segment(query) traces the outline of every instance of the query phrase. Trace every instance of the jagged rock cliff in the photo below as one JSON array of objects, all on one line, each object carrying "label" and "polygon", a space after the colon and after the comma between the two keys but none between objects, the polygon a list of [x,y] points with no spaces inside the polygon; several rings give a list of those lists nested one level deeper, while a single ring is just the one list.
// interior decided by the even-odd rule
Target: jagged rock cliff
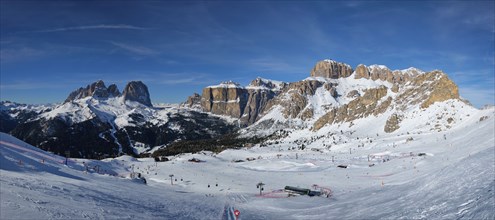
[{"label": "jagged rock cliff", "polygon": [[310,76],[313,77],[320,77],[337,79],[338,78],[346,77],[350,76],[353,72],[353,70],[350,65],[343,63],[342,63],[327,59],[319,62],[315,65],[311,71]]},{"label": "jagged rock cliff", "polygon": [[230,116],[236,118],[240,118],[242,115],[242,113],[248,99],[247,90],[236,83],[232,82],[228,82],[215,86],[210,86],[203,89],[201,103],[205,110],[212,113],[222,115]]},{"label": "jagged rock cliff", "polygon": [[285,88],[287,85],[286,83],[282,82],[268,80],[258,77],[249,84],[246,88],[248,95],[248,99],[244,109],[243,114],[241,118],[241,125],[248,125],[254,123],[258,118],[259,120],[260,115],[265,109],[271,99],[272,99],[279,93],[281,89]]},{"label": "jagged rock cliff", "polygon": [[227,82],[214,86],[205,87],[201,96],[201,105],[204,110],[212,113],[240,119],[241,125],[248,125],[254,123],[259,117],[260,113],[264,111],[269,101],[275,97],[279,92],[283,88],[287,85],[286,83],[257,78],[251,82],[248,86],[244,87],[241,86],[237,83],[231,82]]},{"label": "jagged rock cliff", "polygon": [[102,80],[98,80],[90,85],[87,85],[86,88],[81,87],[78,89],[70,93],[66,100],[65,99],[64,103],[83,98],[91,96],[97,98],[103,98],[116,97],[120,95],[120,93],[116,85],[114,84],[111,85],[107,88]]},{"label": "jagged rock cliff", "polygon": [[359,79],[361,78],[374,80],[380,80],[398,84],[407,82],[411,79],[419,75],[425,73],[422,71],[412,67],[404,70],[397,70],[391,71],[388,67],[381,65],[372,65],[368,67],[362,64],[361,64],[356,67],[355,74],[355,79]]},{"label": "jagged rock cliff", "polygon": [[139,81],[131,81],[126,85],[124,90],[123,91],[122,95],[125,101],[126,100],[135,101],[145,105],[151,107],[152,105],[150,98],[149,92],[147,87],[143,82]]}]

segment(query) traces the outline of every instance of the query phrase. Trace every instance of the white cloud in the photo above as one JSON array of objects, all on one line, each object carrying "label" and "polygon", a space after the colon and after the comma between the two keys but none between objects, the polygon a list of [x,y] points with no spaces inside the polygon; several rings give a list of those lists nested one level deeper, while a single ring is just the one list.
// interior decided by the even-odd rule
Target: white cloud
[{"label": "white cloud", "polygon": [[115,25],[111,25],[101,24],[99,25],[77,26],[60,28],[48,29],[33,31],[31,32],[35,33],[39,33],[58,32],[70,31],[81,30],[102,29],[121,29],[140,30],[144,30],[148,28],[139,27],[130,25],[121,24]]},{"label": "white cloud", "polygon": [[113,42],[109,42],[113,45],[130,52],[138,55],[145,56],[150,56],[159,54],[159,52],[146,47],[130,45],[128,44]]},{"label": "white cloud", "polygon": [[4,84],[0,84],[0,89],[3,90],[25,90],[44,89],[63,88],[64,88],[68,85],[66,85],[62,83],[56,83],[56,84],[48,82],[13,82],[15,83]]},{"label": "white cloud", "polygon": [[1,49],[0,52],[0,62],[3,63],[7,63],[19,61],[23,61],[39,57],[46,55],[46,52],[41,50],[36,49],[27,47],[21,47],[23,48],[11,49]]},{"label": "white cloud", "polygon": [[152,82],[163,85],[203,85],[208,84],[213,82],[212,76],[208,74],[204,73],[190,72],[185,72],[181,73],[159,73],[150,77],[155,79],[154,80],[150,79],[150,82]]}]

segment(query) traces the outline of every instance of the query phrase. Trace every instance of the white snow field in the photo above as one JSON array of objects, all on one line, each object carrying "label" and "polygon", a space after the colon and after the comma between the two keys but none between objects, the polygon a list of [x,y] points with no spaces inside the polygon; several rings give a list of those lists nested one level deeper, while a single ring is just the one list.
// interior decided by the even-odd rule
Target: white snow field
[{"label": "white snow field", "polygon": [[[255,147],[236,150],[226,150],[218,154],[207,152],[174,156],[167,162],[156,162],[151,158],[135,159],[127,156],[99,161],[71,158],[65,166],[65,158],[40,150],[4,133],[0,134],[0,185],[1,189],[0,219],[235,219],[234,210],[240,210],[240,219],[495,219],[495,124],[493,110],[485,110],[464,120],[462,124],[443,132],[432,131],[403,134],[399,133],[372,135],[372,143],[366,142],[365,147],[358,147],[366,137],[355,134],[339,134],[338,139],[347,140],[328,148],[290,150],[283,144],[266,147]],[[314,184],[317,189],[332,190],[331,196],[299,196],[289,197],[283,190],[286,185],[312,189]],[[147,179],[147,185],[139,179],[131,179],[130,174],[133,169]],[[260,181],[265,183],[262,197],[256,186]],[[330,142],[330,138],[314,142],[311,146]],[[187,161],[195,157],[203,162],[196,163]],[[480,116],[489,116],[481,122]],[[336,166],[347,165],[346,169]]]}]

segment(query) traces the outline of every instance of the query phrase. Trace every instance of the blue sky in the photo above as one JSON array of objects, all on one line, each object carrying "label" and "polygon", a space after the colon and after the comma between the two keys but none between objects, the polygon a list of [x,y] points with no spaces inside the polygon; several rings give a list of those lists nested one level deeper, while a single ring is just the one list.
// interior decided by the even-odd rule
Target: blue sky
[{"label": "blue sky", "polygon": [[122,91],[126,81],[141,80],[148,85],[153,102],[177,103],[183,101],[194,92],[200,93],[203,87],[224,81],[233,80],[245,85],[258,76],[271,79],[292,82],[306,78],[316,61],[328,58],[349,64],[354,68],[359,64],[383,64],[392,69],[404,69],[412,66],[427,71],[439,69],[447,73],[460,87],[461,96],[471,101],[477,107],[494,103],[495,83],[495,32],[494,1],[248,1],[234,2],[212,1],[1,1],[0,2],[1,31],[0,70],[0,99],[25,103],[62,102],[72,90],[103,78],[107,85],[115,82]]}]

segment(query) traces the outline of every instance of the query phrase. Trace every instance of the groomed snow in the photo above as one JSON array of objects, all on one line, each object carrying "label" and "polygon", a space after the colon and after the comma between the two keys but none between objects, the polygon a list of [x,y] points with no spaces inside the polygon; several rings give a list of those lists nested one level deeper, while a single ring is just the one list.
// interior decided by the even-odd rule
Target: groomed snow
[{"label": "groomed snow", "polygon": [[[256,146],[237,150],[227,150],[217,154],[206,152],[168,157],[172,161],[155,163],[152,158],[135,159],[127,156],[99,161],[80,159],[70,159],[67,165],[62,164],[64,158],[45,152],[5,134],[0,134],[0,176],[1,190],[0,219],[112,218],[169,219],[234,219],[233,210],[240,210],[240,219],[462,219],[495,219],[495,192],[495,118],[493,108],[476,112],[451,129],[439,132],[426,130],[409,134],[400,132],[389,134],[357,133],[349,129],[320,131],[311,136],[303,130],[292,133],[281,143],[265,147]],[[306,188],[316,185],[320,189],[332,189],[332,197],[287,197],[287,193],[280,191],[287,185]],[[291,141],[305,138],[309,140],[317,135],[322,135],[303,150],[287,148],[298,146]],[[130,179],[129,174],[133,169],[147,179],[148,185],[144,184],[137,179]],[[256,187],[259,181],[265,183],[262,197]],[[192,157],[204,161],[199,163],[188,162]],[[340,168],[336,165],[347,165],[347,169]],[[331,143],[330,149],[322,146]],[[488,116],[483,121],[478,120],[483,116]],[[171,185],[170,174],[174,174]]]}]

